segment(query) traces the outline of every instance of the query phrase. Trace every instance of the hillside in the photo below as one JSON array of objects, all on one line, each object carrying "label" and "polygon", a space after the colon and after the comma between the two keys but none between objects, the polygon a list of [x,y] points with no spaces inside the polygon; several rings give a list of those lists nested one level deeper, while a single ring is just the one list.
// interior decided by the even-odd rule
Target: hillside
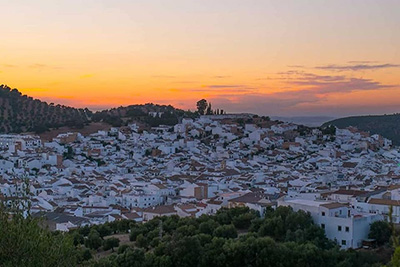
[{"label": "hillside", "polygon": [[356,116],[337,119],[327,122],[322,125],[323,127],[329,125],[334,125],[339,128],[345,128],[349,126],[353,126],[363,131],[368,131],[372,134],[379,134],[386,138],[391,139],[395,145],[400,145],[400,114],[392,114],[390,115],[380,115],[360,116]]},{"label": "hillside", "polygon": [[62,105],[56,105],[47,103],[22,94],[17,90],[4,85],[0,85],[0,133],[17,133],[29,131],[38,132],[42,132],[49,128],[57,128],[63,126],[67,126],[81,128],[88,122],[92,112],[87,109],[78,109]]},{"label": "hillside", "polygon": [[170,105],[161,105],[149,103],[142,105],[130,105],[130,106],[114,108],[97,112],[93,114],[92,121],[97,122],[105,122],[113,126],[118,127],[130,122],[137,122],[152,127],[156,127],[160,125],[174,125],[178,123],[180,118],[185,117],[196,117],[198,113],[177,109]]},{"label": "hillside", "polygon": [[0,85],[0,133],[15,133],[28,132],[43,133],[51,129],[56,130],[63,127],[70,129],[82,129],[95,123],[105,123],[111,126],[120,126],[125,125],[130,122],[137,122],[143,125],[151,127],[162,125],[175,125],[183,116],[188,117],[194,117],[198,114],[178,109],[168,105],[159,105],[150,103],[142,105],[133,105],[95,112],[90,111],[88,108],[81,109],[60,105],[55,105],[24,95],[16,89],[12,89],[5,85]]}]

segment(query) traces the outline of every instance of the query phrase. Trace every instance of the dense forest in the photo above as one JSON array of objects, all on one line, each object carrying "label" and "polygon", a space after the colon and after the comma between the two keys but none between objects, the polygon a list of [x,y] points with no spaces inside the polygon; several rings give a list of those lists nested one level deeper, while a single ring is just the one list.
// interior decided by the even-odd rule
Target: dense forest
[{"label": "dense forest", "polygon": [[[286,207],[280,207],[275,210],[269,209],[262,219],[258,213],[246,208],[222,209],[213,216],[204,215],[198,218],[181,218],[177,216],[159,217],[143,224],[125,220],[112,222],[100,225],[82,227],[67,233],[51,232],[39,227],[40,220],[29,217],[25,219],[20,215],[14,215],[11,220],[7,212],[0,210],[0,266],[120,266],[208,266],[377,266],[381,266],[391,259],[378,251],[367,251],[341,250],[334,242],[327,239],[322,229],[313,223],[310,215],[302,211],[296,212]],[[128,242],[121,244],[118,237],[129,236]]]},{"label": "dense forest", "polygon": [[379,115],[361,116],[357,116],[342,118],[330,121],[323,124],[323,127],[329,125],[334,125],[339,128],[345,128],[351,126],[353,126],[363,131],[368,131],[373,134],[379,134],[386,138],[392,140],[395,145],[400,145],[400,114],[392,114],[390,115]]}]

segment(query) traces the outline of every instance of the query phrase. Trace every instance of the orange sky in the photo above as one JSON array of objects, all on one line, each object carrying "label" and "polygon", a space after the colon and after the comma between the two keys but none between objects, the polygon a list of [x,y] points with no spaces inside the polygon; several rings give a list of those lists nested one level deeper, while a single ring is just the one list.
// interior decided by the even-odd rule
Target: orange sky
[{"label": "orange sky", "polygon": [[265,115],[330,115],[335,116],[399,112],[400,96],[400,36],[398,32],[400,24],[400,1],[382,0],[354,0],[350,6],[348,0],[326,1],[286,0],[279,1],[257,0],[199,0],[93,1],[0,0],[2,15],[0,50],[0,84],[6,84],[24,93],[47,101],[96,109],[147,102],[170,104],[187,109],[194,109],[196,101],[203,97],[210,100],[214,106],[232,112],[253,112]]}]

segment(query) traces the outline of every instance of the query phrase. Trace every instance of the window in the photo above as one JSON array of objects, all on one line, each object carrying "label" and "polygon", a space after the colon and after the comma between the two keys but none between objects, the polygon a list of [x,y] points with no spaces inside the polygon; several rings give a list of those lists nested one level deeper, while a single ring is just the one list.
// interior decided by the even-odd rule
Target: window
[{"label": "window", "polygon": [[325,212],[322,212],[322,216],[325,216]]},{"label": "window", "polygon": [[346,232],[349,232],[349,227],[346,226],[345,229]]},{"label": "window", "polygon": [[321,224],[321,228],[324,229],[325,229],[325,224]]},{"label": "window", "polygon": [[338,231],[342,231],[342,226],[338,226]]},{"label": "window", "polygon": [[342,240],[341,243],[341,244],[345,246],[346,244],[346,240]]}]

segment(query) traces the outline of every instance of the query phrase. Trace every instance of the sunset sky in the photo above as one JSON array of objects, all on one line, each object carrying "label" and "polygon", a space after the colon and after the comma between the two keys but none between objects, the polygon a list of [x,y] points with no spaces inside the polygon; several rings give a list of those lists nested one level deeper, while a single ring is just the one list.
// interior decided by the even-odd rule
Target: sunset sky
[{"label": "sunset sky", "polygon": [[231,112],[253,112],[262,115],[281,115],[286,116],[317,115],[342,116],[362,114],[378,114],[400,112],[400,0],[309,0],[88,0],[0,0],[1,19],[0,28],[0,83],[19,89],[22,93],[51,102],[80,107],[88,107],[95,110],[124,105],[152,102],[193,110],[198,99],[205,98],[212,102],[213,106]]}]

